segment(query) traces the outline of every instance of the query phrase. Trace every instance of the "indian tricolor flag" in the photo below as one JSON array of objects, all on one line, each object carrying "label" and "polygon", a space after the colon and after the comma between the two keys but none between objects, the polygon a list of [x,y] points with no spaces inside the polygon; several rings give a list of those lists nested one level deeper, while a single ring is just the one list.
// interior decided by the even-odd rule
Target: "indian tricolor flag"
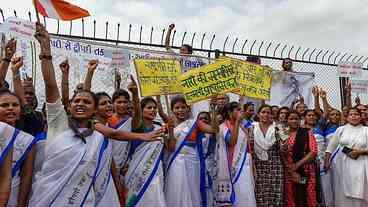
[{"label": "indian tricolor flag", "polygon": [[73,20],[85,17],[90,15],[88,11],[77,6],[62,0],[33,0],[37,11],[42,15],[46,17],[63,20]]}]

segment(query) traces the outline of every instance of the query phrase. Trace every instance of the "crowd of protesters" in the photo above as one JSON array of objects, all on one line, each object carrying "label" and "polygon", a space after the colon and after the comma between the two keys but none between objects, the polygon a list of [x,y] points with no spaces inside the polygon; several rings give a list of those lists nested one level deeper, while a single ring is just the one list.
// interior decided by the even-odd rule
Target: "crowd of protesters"
[{"label": "crowd of protesters", "polygon": [[[137,84],[133,77],[127,89],[117,88],[113,94],[91,91],[93,76],[98,65],[98,60],[90,60],[85,81],[77,87],[70,98],[69,93],[69,64],[66,59],[58,66],[62,75],[61,88],[57,83],[50,44],[50,37],[43,25],[36,23],[36,36],[41,49],[39,56],[45,89],[46,98],[42,111],[37,111],[38,103],[32,77],[21,81],[20,70],[23,65],[22,57],[15,56],[17,40],[12,39],[7,42],[0,67],[0,206],[26,206],[35,207],[58,206],[104,206],[207,207],[224,206],[241,207],[245,206],[284,207],[368,207],[368,107],[356,99],[353,107],[351,99],[351,86],[346,86],[347,105],[338,110],[330,105],[327,92],[315,85],[312,90],[315,105],[310,109],[304,102],[304,97],[298,97],[291,106],[273,106],[262,103],[259,108],[242,96],[238,101],[231,101],[227,93],[211,97],[209,111],[202,111],[194,117],[184,97],[180,95],[172,96],[169,105],[170,113],[164,112],[160,97],[139,97]],[[292,72],[292,59],[285,59],[282,64],[283,71]],[[9,84],[5,81],[8,68],[11,68],[13,89],[9,90]],[[170,24],[166,39],[166,47],[170,53],[170,35],[175,26]],[[192,54],[192,47],[184,44],[179,53]],[[252,56],[246,60],[261,65],[260,58]]]}]

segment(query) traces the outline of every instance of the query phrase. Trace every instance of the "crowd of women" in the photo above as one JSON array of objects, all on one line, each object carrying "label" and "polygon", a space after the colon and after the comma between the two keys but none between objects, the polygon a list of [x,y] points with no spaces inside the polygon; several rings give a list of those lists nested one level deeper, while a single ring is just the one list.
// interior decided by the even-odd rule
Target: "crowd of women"
[{"label": "crowd of women", "polygon": [[[33,207],[60,206],[106,206],[205,207],[226,206],[241,207],[245,206],[306,207],[324,206],[329,207],[368,207],[368,129],[365,125],[368,121],[368,108],[357,100],[356,107],[345,106],[341,112],[330,105],[325,91],[317,87],[313,87],[314,109],[308,109],[301,97],[288,107],[271,106],[264,104],[257,109],[242,96],[238,102],[230,102],[227,95],[219,95],[210,99],[210,110],[195,114],[191,113],[191,108],[180,94],[170,98],[170,114],[165,113],[159,97],[149,97],[139,98],[137,85],[133,77],[127,90],[117,88],[111,97],[105,92],[95,93],[91,91],[92,78],[99,61],[89,61],[87,74],[83,84],[79,86],[69,99],[69,64],[67,60],[59,65],[62,75],[60,93],[57,83],[51,53],[49,34],[41,24],[36,23],[36,36],[41,48],[40,58],[46,98],[42,113],[36,110],[38,105],[35,91],[31,78],[20,80],[21,57],[15,57],[16,40],[12,39],[6,43],[5,55],[0,64],[0,197],[0,206],[29,206]],[[13,92],[9,90],[5,79],[8,69],[11,68]],[[324,107],[319,107],[321,99]]]}]

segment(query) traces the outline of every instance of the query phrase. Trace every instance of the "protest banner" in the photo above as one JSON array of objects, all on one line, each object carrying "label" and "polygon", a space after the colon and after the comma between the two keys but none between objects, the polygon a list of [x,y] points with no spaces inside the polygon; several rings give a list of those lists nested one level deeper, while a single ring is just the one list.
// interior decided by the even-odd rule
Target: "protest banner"
[{"label": "protest banner", "polygon": [[235,91],[237,94],[252,98],[268,100],[270,99],[270,95],[272,76],[272,69],[261,65],[241,60],[233,58],[225,57],[220,57],[221,60],[227,59],[231,61],[233,65],[236,69],[238,73],[237,75],[237,79],[239,86],[239,91]]},{"label": "protest banner", "polygon": [[360,78],[362,75],[362,65],[361,63],[343,62],[338,65],[338,76],[341,77],[356,78]]},{"label": "protest banner", "polygon": [[233,65],[231,60],[219,60],[214,63],[203,66],[195,70],[191,70],[183,74],[179,78],[180,84],[182,88],[182,92],[184,95],[188,103],[192,103],[200,101],[208,98],[214,95],[228,92],[236,90],[238,86],[236,78],[237,71]]},{"label": "protest banner", "polygon": [[35,40],[34,36],[36,29],[35,23],[25,20],[14,17],[10,17],[6,19],[6,21],[2,24],[0,24],[0,30],[3,31],[7,31],[7,34],[11,36],[12,37],[16,37],[20,39],[30,39]]},{"label": "protest banner", "polygon": [[[210,58],[192,55],[184,55],[173,53],[121,46],[86,40],[62,37],[55,35],[51,35],[51,43],[54,66],[58,83],[61,79],[61,74],[59,69],[59,64],[67,58],[70,64],[69,81],[69,89],[72,94],[75,86],[83,81],[86,73],[89,60],[94,59],[99,59],[99,65],[93,79],[92,90],[97,91],[105,91],[111,94],[115,89],[115,72],[119,71],[121,75],[121,79],[120,88],[127,88],[130,81],[130,75],[136,76],[134,62],[135,59],[175,59],[181,63],[182,72],[209,63]],[[1,48],[4,48],[6,41],[13,37],[18,40],[16,56],[23,56],[24,65],[21,72],[21,77],[25,79],[25,75],[33,77],[34,82],[40,102],[44,102],[44,89],[42,81],[41,67],[38,55],[40,51],[38,43],[34,36],[35,28],[33,23],[23,19],[13,17],[8,19],[2,24],[0,24],[0,29],[1,41]],[[11,76],[7,76],[8,83],[11,83]]]},{"label": "protest banner", "polygon": [[134,62],[135,67],[139,84],[141,96],[150,96],[167,94],[171,94],[180,93],[180,87],[178,83],[178,78],[181,73],[181,67],[179,61],[172,59],[135,59]]},{"label": "protest banner", "polygon": [[367,94],[368,92],[368,80],[358,80],[352,79],[351,82],[351,91],[352,93],[361,94]]},{"label": "protest banner", "polygon": [[297,100],[300,96],[304,97],[304,103],[309,106],[311,106],[312,100],[312,95],[311,90],[313,86],[314,82],[314,77],[315,79],[314,73],[299,72],[272,71],[272,79],[271,96],[268,104],[272,105],[287,106],[291,106],[293,101]]}]

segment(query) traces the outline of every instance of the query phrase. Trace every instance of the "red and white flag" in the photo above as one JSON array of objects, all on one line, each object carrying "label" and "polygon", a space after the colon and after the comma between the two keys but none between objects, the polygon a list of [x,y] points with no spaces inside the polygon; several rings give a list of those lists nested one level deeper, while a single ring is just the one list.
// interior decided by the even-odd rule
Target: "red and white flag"
[{"label": "red and white flag", "polygon": [[66,20],[73,20],[85,17],[90,15],[88,11],[77,6],[62,0],[34,0],[34,3],[38,12],[43,16],[55,19]]}]

